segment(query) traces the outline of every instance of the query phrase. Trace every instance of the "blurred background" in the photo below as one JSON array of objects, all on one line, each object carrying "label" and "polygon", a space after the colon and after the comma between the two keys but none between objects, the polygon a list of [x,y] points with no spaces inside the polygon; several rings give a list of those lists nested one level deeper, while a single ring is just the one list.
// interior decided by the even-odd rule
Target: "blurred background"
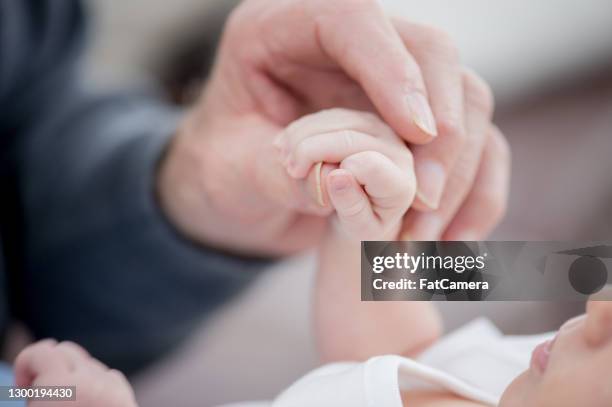
[{"label": "blurred background", "polygon": [[[441,27],[454,36],[466,64],[476,70],[491,84],[497,99],[497,122],[508,138],[513,151],[514,170],[508,216],[492,238],[503,240],[609,240],[612,232],[612,7],[610,0],[517,0],[509,2],[434,0],[382,0],[389,12]],[[262,276],[250,290],[218,314],[189,344],[136,380],[137,393],[143,406],[207,406],[236,400],[269,398],[317,363],[309,331],[308,308],[309,291],[314,263],[309,255],[280,264]],[[187,106],[205,80],[225,16],[238,1],[230,0],[89,0],[95,21],[86,67],[89,79],[102,88],[153,85],[171,102]],[[527,333],[554,329],[562,320],[580,311],[581,304],[513,303],[482,303],[474,304],[440,304],[449,330],[478,315],[487,315],[508,333]]]}]

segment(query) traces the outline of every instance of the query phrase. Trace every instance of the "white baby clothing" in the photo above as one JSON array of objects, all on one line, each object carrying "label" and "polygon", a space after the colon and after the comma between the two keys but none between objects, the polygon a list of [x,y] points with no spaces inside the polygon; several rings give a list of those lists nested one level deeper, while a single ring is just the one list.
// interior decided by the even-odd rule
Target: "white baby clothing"
[{"label": "white baby clothing", "polygon": [[478,319],[442,339],[415,360],[393,355],[375,357],[363,363],[338,363],[324,366],[313,371],[300,379],[269,403],[250,403],[236,404],[231,407],[402,407],[401,392],[418,389],[446,391],[489,406],[496,406],[502,394],[512,380],[528,367],[531,350],[539,343],[550,338],[552,334],[519,337],[505,336],[487,319]]}]

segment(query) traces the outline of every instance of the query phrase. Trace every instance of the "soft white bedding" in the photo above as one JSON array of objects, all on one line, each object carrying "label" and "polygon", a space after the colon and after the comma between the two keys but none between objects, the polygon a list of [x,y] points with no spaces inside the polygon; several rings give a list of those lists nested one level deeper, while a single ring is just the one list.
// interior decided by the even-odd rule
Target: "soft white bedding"
[{"label": "soft white bedding", "polygon": [[528,367],[531,350],[542,341],[551,337],[552,333],[532,336],[506,337],[487,319],[478,319],[446,337],[421,355],[417,360],[413,360],[391,355],[373,358],[363,363],[341,363],[324,366],[303,377],[269,403],[255,403],[233,404],[232,407],[363,407],[374,406],[401,407],[400,392],[423,388],[445,390],[494,407],[504,390],[516,376]]}]

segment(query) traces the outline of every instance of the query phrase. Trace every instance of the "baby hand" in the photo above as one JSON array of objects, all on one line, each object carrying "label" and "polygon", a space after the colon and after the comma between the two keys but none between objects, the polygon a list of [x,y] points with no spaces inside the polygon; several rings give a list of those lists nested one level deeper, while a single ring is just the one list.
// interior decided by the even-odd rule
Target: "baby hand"
[{"label": "baby hand", "polygon": [[116,370],[110,369],[100,362],[93,358],[81,347],[71,342],[64,342],[58,343],[53,340],[43,340],[24,349],[18,356],[15,362],[16,385],[20,387],[35,386],[76,386],[76,401],[33,401],[28,403],[28,407],[137,407],[132,389],[123,374]]},{"label": "baby hand", "polygon": [[314,179],[317,196],[320,206],[331,206],[335,211],[342,230],[356,240],[392,240],[396,238],[404,215],[413,202],[416,189],[416,181],[414,173],[412,155],[404,142],[377,116],[370,113],[341,109],[333,109],[306,116],[289,125],[274,143],[280,151],[282,161],[289,175],[306,183]]}]

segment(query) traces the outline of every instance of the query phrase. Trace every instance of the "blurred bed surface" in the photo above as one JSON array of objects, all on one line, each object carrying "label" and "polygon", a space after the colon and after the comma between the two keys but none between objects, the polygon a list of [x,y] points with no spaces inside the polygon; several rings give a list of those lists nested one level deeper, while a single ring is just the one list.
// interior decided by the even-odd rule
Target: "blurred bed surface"
[{"label": "blurred bed surface", "polygon": [[[554,0],[497,2],[493,5],[489,0],[472,0],[468,2],[459,2],[452,0],[380,0],[389,12],[417,21],[432,24],[449,32],[458,45],[465,63],[475,69],[491,82],[499,100],[515,100],[534,91],[557,85],[566,79],[579,77],[604,63],[612,63],[612,3],[608,0]],[[177,0],[170,2],[162,0],[89,0],[98,20],[89,66],[92,75],[103,84],[121,84],[141,82],[150,76],[152,67],[186,30],[205,30],[204,24],[212,24],[209,16],[221,9],[231,8],[238,0]]]},{"label": "blurred bed surface", "polygon": [[[612,232],[612,212],[608,203],[612,197],[612,162],[609,158],[612,144],[612,3],[608,0],[520,0],[492,3],[486,0],[459,2],[452,0],[381,0],[390,11],[418,21],[431,23],[447,30],[456,40],[465,61],[489,80],[499,101],[499,123],[511,142],[515,163],[508,217],[493,236],[498,239],[537,240],[592,240],[609,238]],[[316,364],[316,354],[310,337],[308,303],[314,262],[310,256],[281,264],[261,278],[251,289],[220,313],[184,348],[136,381],[140,401],[149,407],[175,405],[200,407],[245,399],[266,399]],[[90,0],[98,19],[94,33],[94,44],[87,64],[90,77],[102,86],[121,86],[157,82],[160,70],[175,54],[175,47],[184,37],[192,41],[213,31],[216,10],[229,8],[235,0],[130,0]],[[477,315],[487,315],[508,333],[528,333],[553,329],[567,317],[581,310],[579,304],[507,303],[444,304],[440,305],[448,328],[453,329]]]},{"label": "blurred bed surface", "polygon": [[381,0],[389,10],[412,20],[431,24],[446,30],[457,43],[465,62],[484,76],[492,85],[499,100],[516,100],[525,95],[557,85],[568,79],[577,78],[602,64],[612,63],[612,2],[605,0],[576,1],[572,0],[518,0],[493,3],[487,0],[474,0],[458,2],[451,0]]}]

